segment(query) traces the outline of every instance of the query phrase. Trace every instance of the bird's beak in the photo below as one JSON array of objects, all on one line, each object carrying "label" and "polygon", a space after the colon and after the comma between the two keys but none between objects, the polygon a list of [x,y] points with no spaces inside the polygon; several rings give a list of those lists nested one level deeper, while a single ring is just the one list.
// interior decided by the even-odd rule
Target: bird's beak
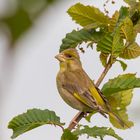
[{"label": "bird's beak", "polygon": [[64,62],[65,60],[64,56],[62,55],[64,54],[59,53],[61,54],[56,55],[55,58],[61,62]]}]

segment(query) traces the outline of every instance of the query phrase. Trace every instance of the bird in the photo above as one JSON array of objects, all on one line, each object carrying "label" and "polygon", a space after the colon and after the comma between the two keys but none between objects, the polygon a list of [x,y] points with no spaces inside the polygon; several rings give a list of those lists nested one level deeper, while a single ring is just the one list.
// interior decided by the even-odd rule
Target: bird
[{"label": "bird", "polygon": [[95,85],[88,75],[84,70],[81,63],[80,58],[78,51],[74,48],[70,48],[61,52],[54,57],[59,61],[60,65],[60,69],[56,77],[56,82],[58,91],[63,100],[70,106],[73,108],[86,113],[90,113],[94,111],[98,112],[102,115],[107,118],[107,115],[117,121],[120,126],[125,127],[126,127],[126,125],[122,119],[112,111],[111,107],[103,94]]}]

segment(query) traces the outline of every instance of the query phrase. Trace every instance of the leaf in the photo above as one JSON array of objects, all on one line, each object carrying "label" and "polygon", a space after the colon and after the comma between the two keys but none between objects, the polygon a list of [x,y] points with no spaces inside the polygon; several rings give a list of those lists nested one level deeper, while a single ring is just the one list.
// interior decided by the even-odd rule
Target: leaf
[{"label": "leaf", "polygon": [[115,27],[117,26],[117,24],[119,17],[119,13],[120,12],[116,11],[115,12],[110,20],[109,28],[109,32],[113,32]]},{"label": "leaf", "polygon": [[94,112],[88,113],[85,117],[86,121],[90,122],[91,121],[91,117],[98,112],[96,111],[92,111]]},{"label": "leaf", "polygon": [[109,55],[101,52],[100,55],[100,60],[103,66],[105,67],[107,63],[107,60]]},{"label": "leaf", "polygon": [[136,34],[134,33],[133,24],[132,20],[128,17],[126,17],[123,21],[121,27],[121,29],[123,33],[124,34],[127,41],[130,42],[134,42]]},{"label": "leaf", "polygon": [[61,140],[78,140],[78,137],[71,132],[70,130],[66,129],[65,129],[61,137]]},{"label": "leaf", "polygon": [[125,2],[129,4],[133,2],[136,2],[136,0],[124,0]]},{"label": "leaf", "polygon": [[95,126],[91,128],[88,126],[84,126],[84,128],[82,129],[76,129],[78,130],[74,131],[74,134],[79,135],[88,134],[86,135],[94,138],[97,138],[98,137],[102,139],[106,136],[109,135],[107,136],[111,136],[119,140],[124,140],[119,136],[118,136],[112,128],[104,127],[99,127]]},{"label": "leaf", "polygon": [[124,72],[126,70],[127,66],[127,64],[120,60],[116,60],[121,64],[121,66]]},{"label": "leaf", "polygon": [[83,4],[79,3],[76,4],[68,9],[68,13],[72,18],[72,19],[76,21],[76,23],[80,24],[80,25],[85,27],[86,26],[92,25],[92,28],[95,28],[101,26],[108,26],[109,20],[109,18],[102,13],[99,9],[92,6],[84,6]]},{"label": "leaf", "polygon": [[116,11],[115,12],[112,17],[110,21],[109,27],[109,31],[112,32],[113,32],[119,28],[120,28],[120,33],[121,37],[126,39],[126,41],[130,43],[130,42],[134,42],[136,35],[136,33],[133,26],[133,23],[129,15],[129,9],[126,7],[120,7],[122,8],[118,11],[120,12]]},{"label": "leaf", "polygon": [[47,110],[48,109],[44,110],[36,109],[32,109],[30,110],[29,110],[25,113],[22,114],[15,117],[9,122],[8,127],[8,128],[13,130],[13,134],[11,138],[13,139],[22,134],[37,127],[47,124],[51,124],[60,126],[60,127],[64,125],[65,124],[60,122],[60,118],[57,116],[56,116],[55,112]]},{"label": "leaf", "polygon": [[68,33],[64,39],[63,38],[62,43],[60,47],[60,52],[66,49],[71,48],[75,48],[77,45],[83,43],[81,42],[86,42],[90,41],[97,42],[101,39],[101,37],[103,34],[104,33],[100,31],[96,31],[92,29],[82,29],[78,31],[74,30],[70,33]]},{"label": "leaf", "polygon": [[123,20],[127,17],[129,17],[129,8],[127,7],[122,6],[119,11],[119,21],[118,22],[124,21]]},{"label": "leaf", "polygon": [[120,55],[119,57],[125,59],[133,59],[138,57],[139,55],[140,57],[140,49],[139,45],[135,42],[129,45],[130,46],[125,47],[123,51]]},{"label": "leaf", "polygon": [[132,127],[134,125],[133,122],[128,120],[128,116],[126,107],[130,104],[133,96],[132,91],[133,91],[131,88],[130,90],[120,91],[122,92],[117,92],[113,94],[107,98],[110,105],[114,113],[116,113],[123,121],[127,126],[124,128],[120,125],[117,121],[110,117],[110,121],[113,125],[114,126],[117,128],[121,129],[128,129],[129,126],[129,128]]},{"label": "leaf", "polygon": [[110,21],[109,27],[109,31],[112,32],[119,28],[121,29],[120,31],[121,37],[126,38],[128,42],[133,42],[135,39],[136,34],[135,34],[133,26],[133,22],[132,21],[128,16],[128,9],[125,7],[121,7],[120,11],[119,12],[117,11],[116,10]]},{"label": "leaf", "polygon": [[135,74],[123,74],[125,75],[120,75],[117,77],[113,79],[111,79],[106,83],[104,85],[101,91],[103,92],[106,97],[109,96],[110,96],[115,93],[118,92],[131,89],[138,88],[140,87],[140,78],[136,78]]},{"label": "leaf", "polygon": [[119,30],[117,31],[113,34],[114,33],[108,33],[98,42],[97,47],[97,51],[101,51],[102,53],[109,54],[114,55],[112,56],[117,57],[121,52],[124,47],[123,45],[123,41],[121,37],[120,38],[120,34]]}]

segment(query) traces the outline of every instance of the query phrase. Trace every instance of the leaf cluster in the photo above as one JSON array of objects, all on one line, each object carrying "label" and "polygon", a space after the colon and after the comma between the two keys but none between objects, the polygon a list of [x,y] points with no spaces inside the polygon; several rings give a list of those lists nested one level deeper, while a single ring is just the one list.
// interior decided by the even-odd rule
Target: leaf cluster
[{"label": "leaf cluster", "polygon": [[72,18],[75,22],[82,26],[83,27],[79,30],[75,30],[70,33],[68,33],[64,39],[63,38],[62,43],[60,47],[60,52],[68,48],[74,48],[84,42],[88,44],[87,46],[93,46],[94,43],[97,47],[97,51],[100,52],[100,59],[104,67],[105,66],[106,66],[109,57],[111,57],[111,63],[118,62],[120,63],[124,71],[127,67],[127,65],[119,58],[124,59],[132,59],[137,58],[140,54],[140,48],[137,42],[136,41],[136,37],[139,32],[140,26],[140,14],[139,2],[132,2],[128,0],[127,3],[130,4],[129,7],[124,7],[122,6],[119,11],[115,11],[111,18],[110,17],[106,15],[97,8],[93,6],[86,6],[80,3],[78,3],[74,5],[68,9],[68,13]]},{"label": "leaf cluster", "polygon": [[[84,42],[87,43],[87,47],[91,47],[96,46],[96,50],[100,53],[100,59],[103,66],[105,67],[109,64],[112,66],[115,62],[119,62],[125,71],[128,65],[123,61],[126,59],[130,60],[136,58],[140,55],[140,47],[136,41],[137,34],[140,33],[140,2],[136,2],[135,0],[123,0],[129,5],[126,7],[122,6],[119,11],[115,11],[111,18],[106,15],[97,8],[93,6],[86,6],[80,3],[74,5],[68,9],[68,13],[76,23],[83,27],[79,30],[74,30],[66,35],[66,36],[62,41],[60,48],[60,52],[66,49],[71,48],[75,48]],[[9,124],[8,127],[13,130],[13,134],[12,139],[30,130],[45,124],[51,124],[59,126],[63,129],[62,140],[78,140],[80,135],[84,135],[85,133],[89,137],[97,138],[98,137],[102,140],[106,135],[111,136],[119,140],[122,140],[122,138],[116,134],[112,128],[105,127],[101,127],[93,126],[95,127],[83,126],[79,126],[71,132],[70,130],[63,128],[64,124],[60,122],[60,119],[53,111],[45,110],[32,109],[12,119]],[[110,80],[104,84],[101,90],[104,95],[107,99],[111,107],[112,111],[120,117],[125,123],[129,127],[123,128],[114,119],[110,118],[109,119],[113,126],[120,129],[126,129],[134,125],[132,121],[130,121],[127,112],[127,107],[131,102],[133,95],[133,88],[140,88],[140,78],[137,78],[135,74],[128,73],[126,74],[120,75]],[[96,112],[92,112],[86,119],[90,122],[90,119]]]}]

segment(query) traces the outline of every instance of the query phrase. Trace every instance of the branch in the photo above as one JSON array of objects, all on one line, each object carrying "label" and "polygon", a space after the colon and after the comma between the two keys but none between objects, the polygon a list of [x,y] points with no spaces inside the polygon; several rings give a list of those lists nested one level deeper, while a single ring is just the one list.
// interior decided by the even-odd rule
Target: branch
[{"label": "branch", "polygon": [[[109,60],[105,68],[101,74],[95,85],[97,86],[95,87],[99,87],[104,78],[110,69],[112,65],[111,59],[111,55],[109,59]],[[69,125],[68,128],[70,130],[74,129],[75,127],[85,115],[85,113],[80,111],[79,111],[72,120]]]}]

